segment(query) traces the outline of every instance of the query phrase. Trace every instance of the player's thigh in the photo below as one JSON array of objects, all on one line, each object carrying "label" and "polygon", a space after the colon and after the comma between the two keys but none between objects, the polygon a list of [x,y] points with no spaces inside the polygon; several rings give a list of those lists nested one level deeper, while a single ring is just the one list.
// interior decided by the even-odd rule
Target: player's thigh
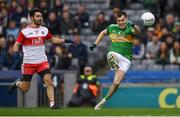
[{"label": "player's thigh", "polygon": [[37,72],[36,71],[37,65],[35,64],[28,64],[24,63],[26,64],[22,64],[21,69],[23,76],[22,74],[21,82],[21,86],[20,86],[22,90],[26,91],[30,88],[30,84],[33,74]]},{"label": "player's thigh", "polygon": [[121,70],[125,72],[126,73],[129,68],[131,64],[130,60],[129,60],[123,56],[115,52],[109,52],[107,56],[107,59],[109,64],[111,68],[111,69],[116,71],[117,70]]},{"label": "player's thigh", "polygon": [[50,69],[47,69],[43,70],[39,72],[38,73],[45,83],[47,85],[52,83],[52,78],[51,74]]},{"label": "player's thigh", "polygon": [[116,54],[117,53],[111,52],[110,51],[107,55],[107,61],[112,71],[113,70],[118,70],[119,68],[119,64],[118,66],[119,63],[118,58]]}]

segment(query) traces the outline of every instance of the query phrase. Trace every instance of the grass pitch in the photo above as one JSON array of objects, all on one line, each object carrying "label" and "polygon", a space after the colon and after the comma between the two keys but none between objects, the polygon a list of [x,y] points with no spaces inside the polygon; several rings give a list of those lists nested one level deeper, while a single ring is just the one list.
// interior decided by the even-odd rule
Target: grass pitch
[{"label": "grass pitch", "polygon": [[52,110],[48,108],[0,108],[0,116],[180,116],[180,109],[133,109],[115,108],[105,108],[101,110],[96,111],[91,108],[81,107],[83,108],[66,108],[58,110]]}]

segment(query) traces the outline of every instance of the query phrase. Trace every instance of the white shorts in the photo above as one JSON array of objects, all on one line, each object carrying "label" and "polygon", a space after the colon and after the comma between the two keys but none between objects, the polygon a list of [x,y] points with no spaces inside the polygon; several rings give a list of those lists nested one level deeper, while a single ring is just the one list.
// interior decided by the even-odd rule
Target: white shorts
[{"label": "white shorts", "polygon": [[121,70],[125,72],[126,73],[129,68],[131,64],[131,61],[118,53],[110,51],[107,55],[107,59],[108,63],[111,68],[111,70]]}]

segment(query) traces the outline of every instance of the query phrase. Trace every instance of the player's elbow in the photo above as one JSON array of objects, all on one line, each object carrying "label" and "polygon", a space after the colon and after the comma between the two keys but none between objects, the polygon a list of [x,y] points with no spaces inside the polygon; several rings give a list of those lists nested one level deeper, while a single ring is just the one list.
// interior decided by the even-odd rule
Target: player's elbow
[{"label": "player's elbow", "polygon": [[103,32],[102,30],[100,34],[104,36],[106,35],[106,33],[103,29]]},{"label": "player's elbow", "polygon": [[141,29],[137,26],[135,24],[134,30],[135,28],[135,33],[138,34],[142,33],[141,32]]}]

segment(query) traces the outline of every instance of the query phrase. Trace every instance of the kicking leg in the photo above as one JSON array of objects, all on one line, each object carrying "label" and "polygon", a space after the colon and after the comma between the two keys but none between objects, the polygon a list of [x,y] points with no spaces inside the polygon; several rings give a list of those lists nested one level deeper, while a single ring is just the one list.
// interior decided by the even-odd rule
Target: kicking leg
[{"label": "kicking leg", "polygon": [[124,76],[125,72],[121,70],[117,70],[115,73],[115,76],[114,81],[109,90],[106,96],[95,106],[95,110],[100,110],[107,100],[115,93],[118,88],[120,83],[122,80]]},{"label": "kicking leg", "polygon": [[107,100],[115,93],[119,86],[121,81],[122,81],[122,80],[124,76],[125,72],[121,70],[117,70],[115,74],[115,76],[114,81],[109,90],[106,96],[105,97],[106,101]]},{"label": "kicking leg", "polygon": [[122,58],[120,58],[118,54],[113,52],[109,52],[107,55],[108,64],[110,65],[111,69],[115,71],[115,75],[113,83],[108,92],[106,96],[95,106],[95,110],[97,110],[101,109],[101,108],[108,99],[115,93],[119,86],[119,85],[123,78],[126,70],[129,68],[129,64],[125,62],[124,61]]}]

